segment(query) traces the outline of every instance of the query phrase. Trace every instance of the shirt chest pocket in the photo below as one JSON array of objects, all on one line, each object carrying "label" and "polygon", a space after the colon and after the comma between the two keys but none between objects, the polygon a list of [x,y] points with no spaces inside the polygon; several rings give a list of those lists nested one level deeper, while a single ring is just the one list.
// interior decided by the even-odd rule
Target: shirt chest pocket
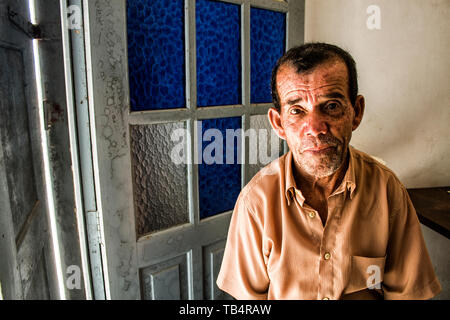
[{"label": "shirt chest pocket", "polygon": [[381,285],[383,278],[386,257],[371,257],[355,256],[351,256],[351,261],[347,285],[344,290],[344,294],[348,294],[354,292],[366,289],[381,289]]}]

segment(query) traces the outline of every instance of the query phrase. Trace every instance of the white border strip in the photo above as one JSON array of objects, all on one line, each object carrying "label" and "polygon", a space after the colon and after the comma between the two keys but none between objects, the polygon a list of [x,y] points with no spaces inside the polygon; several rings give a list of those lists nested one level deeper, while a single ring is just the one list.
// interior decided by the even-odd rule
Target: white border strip
[{"label": "white border strip", "polygon": [[95,124],[94,91],[93,82],[94,77],[92,67],[93,63],[92,59],[91,40],[91,27],[89,14],[91,10],[95,10],[94,6],[90,6],[88,0],[83,0],[83,14],[85,37],[86,51],[86,71],[88,90],[89,111],[91,135],[91,141],[93,160],[95,186],[97,203],[97,208],[100,221],[100,233],[101,237],[100,242],[102,260],[105,294],[107,300],[111,300],[111,292],[106,251],[105,244],[105,228],[103,223],[104,219],[103,214],[103,209],[101,193],[101,186],[99,174],[99,167],[98,158],[96,125]]},{"label": "white border strip", "polygon": [[[55,207],[54,202],[53,188],[50,171],[50,164],[48,152],[49,149],[47,137],[47,133],[45,129],[42,80],[40,60],[39,57],[39,48],[37,39],[33,39],[32,42],[33,54],[35,71],[37,94],[37,100],[39,111],[39,117],[41,141],[44,169],[44,176],[49,218],[51,238],[53,246],[57,280],[58,281],[59,297],[62,300],[66,300],[65,287],[62,267],[57,228]],[[30,17],[31,23],[36,24],[35,0],[29,0],[29,5]]]},{"label": "white border strip", "polygon": [[72,167],[74,183],[74,190],[76,209],[76,215],[78,231],[80,242],[80,250],[86,298],[88,300],[92,300],[93,298],[91,286],[91,279],[89,271],[88,253],[86,241],[87,237],[85,227],[84,214],[84,208],[82,200],[81,183],[81,178],[79,160],[78,144],[75,114],[73,86],[72,76],[73,77],[69,39],[69,34],[67,22],[67,5],[66,0],[60,0],[62,37],[62,41],[65,75],[66,97],[69,132],[69,136],[71,152]]}]

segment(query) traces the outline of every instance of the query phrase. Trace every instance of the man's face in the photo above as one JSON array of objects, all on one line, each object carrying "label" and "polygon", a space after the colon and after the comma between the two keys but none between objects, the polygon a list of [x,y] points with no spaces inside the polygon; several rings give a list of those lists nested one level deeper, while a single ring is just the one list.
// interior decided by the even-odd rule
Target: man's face
[{"label": "man's face", "polygon": [[330,175],[337,171],[345,159],[352,133],[358,126],[362,118],[364,106],[364,100],[363,96],[358,96],[355,107],[352,106],[349,97],[347,69],[345,63],[337,59],[333,59],[318,66],[309,73],[298,74],[294,66],[287,64],[280,67],[277,74],[277,86],[281,107],[280,114],[273,108],[269,110],[269,118],[273,127],[279,136],[287,141],[288,146],[292,150],[296,166],[309,175],[318,178],[322,178]]}]

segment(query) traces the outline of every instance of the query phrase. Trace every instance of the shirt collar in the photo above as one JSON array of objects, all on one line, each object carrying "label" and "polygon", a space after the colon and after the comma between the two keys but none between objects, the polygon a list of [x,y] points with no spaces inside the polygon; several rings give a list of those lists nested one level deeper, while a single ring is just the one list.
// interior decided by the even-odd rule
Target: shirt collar
[{"label": "shirt collar", "polygon": [[296,193],[297,193],[299,202],[302,207],[305,200],[305,199],[303,195],[300,190],[300,189],[297,188],[293,173],[293,163],[294,159],[293,158],[292,152],[293,151],[289,150],[286,156],[285,161],[285,183],[286,181],[285,190],[285,194],[287,201],[288,205],[290,205],[290,201],[294,200],[295,194]]},{"label": "shirt collar", "polygon": [[348,190],[350,193],[349,195],[351,200],[353,197],[354,191],[356,188],[355,167],[354,151],[353,147],[349,145],[348,152],[349,150],[349,163],[346,174],[345,175],[341,184],[336,191],[336,193],[338,192],[345,191],[347,195]]},{"label": "shirt collar", "polygon": [[[291,150],[289,150],[286,156],[285,161],[285,194],[287,201],[288,205],[290,205],[290,201],[294,199],[296,193],[300,204],[302,207],[305,199],[300,189],[297,188],[293,173],[293,163],[294,159]],[[342,192],[349,193],[350,199],[354,198],[353,197],[354,191],[356,189],[355,168],[355,164],[353,147],[349,145],[349,164],[345,175],[341,184],[334,193],[335,194]]]}]

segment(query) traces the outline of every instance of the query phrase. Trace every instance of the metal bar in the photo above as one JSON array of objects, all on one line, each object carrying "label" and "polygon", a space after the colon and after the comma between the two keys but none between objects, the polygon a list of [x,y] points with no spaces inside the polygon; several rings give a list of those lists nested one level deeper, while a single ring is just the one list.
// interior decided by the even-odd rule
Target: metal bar
[{"label": "metal bar", "polygon": [[196,86],[197,82],[196,76],[196,23],[195,8],[196,4],[195,0],[185,0],[185,17],[186,15],[185,24],[185,41],[186,73],[186,106],[191,110],[195,110],[197,106],[197,90]]},{"label": "metal bar", "polygon": [[250,113],[253,114],[260,114],[267,113],[268,110],[272,107],[273,107],[273,103],[263,103],[261,104],[251,104],[249,110]]},{"label": "metal bar", "polygon": [[[241,35],[242,69],[242,99],[245,112],[242,121],[242,125],[243,133],[250,128],[250,118],[251,106],[250,102],[251,96],[251,67],[250,44],[250,1],[245,1],[241,8]],[[249,175],[249,147],[250,149],[249,141],[245,138],[245,134],[242,134],[241,139],[242,154],[241,177],[241,184],[242,188],[247,184],[250,178]]]},{"label": "metal bar", "polygon": [[199,224],[199,207],[197,199],[198,199],[198,168],[196,158],[196,153],[199,147],[195,147],[198,140],[197,138],[196,127],[197,123],[194,119],[190,119],[187,124],[187,131],[189,134],[187,141],[188,159],[187,169],[188,171],[188,188],[189,210],[190,222],[193,224]]},{"label": "metal bar", "polygon": [[196,119],[204,119],[221,118],[241,116],[245,113],[244,107],[241,105],[229,105],[227,106],[215,106],[198,108],[196,111]]},{"label": "metal bar", "polygon": [[305,15],[305,0],[298,0],[289,2],[289,9],[286,16],[286,48],[289,49],[297,45],[304,43],[304,37]]},{"label": "metal bar", "polygon": [[193,116],[190,114],[194,111],[185,108],[183,109],[172,109],[156,110],[140,111],[132,112],[128,114],[128,120],[130,125],[135,125],[154,124],[171,122],[184,121],[189,119]]},{"label": "metal bar", "polygon": [[219,0],[222,2],[234,4],[239,5],[243,4],[246,0]]},{"label": "metal bar", "polygon": [[[257,7],[266,9],[271,10],[279,11],[283,12],[287,12],[288,8],[288,3],[282,0],[218,0],[221,2],[229,3],[234,4],[241,5],[246,3],[251,5],[253,7]],[[295,1],[297,0],[292,0]]]},{"label": "metal bar", "polygon": [[[289,7],[288,3],[284,1],[274,0],[248,0],[248,2],[250,2],[251,7],[255,7],[263,9],[282,12],[288,12]],[[298,1],[296,0],[290,0],[293,1]]]},{"label": "metal bar", "polygon": [[196,163],[197,140],[196,137],[196,119],[195,112],[197,100],[196,83],[196,21],[195,12],[196,0],[185,0],[185,12],[186,20],[185,24],[186,60],[186,79],[187,101],[187,106],[191,112],[189,115],[189,120],[187,124],[189,135],[187,143],[189,161],[188,162],[188,180],[189,206],[190,222],[193,224],[198,224],[199,220],[198,199],[198,168],[194,163]]},{"label": "metal bar", "polygon": [[[185,6],[187,19],[185,24],[186,36],[186,59],[187,63],[186,70],[186,87],[188,91],[187,107],[191,110],[188,126],[189,137],[187,146],[189,155],[188,170],[188,182],[189,208],[190,220],[194,227],[200,223],[199,205],[198,174],[198,167],[197,162],[199,143],[198,145],[197,118],[197,84],[196,61],[196,0],[185,0]],[[194,284],[202,283],[203,266],[202,265],[201,247],[193,247],[188,255],[188,274],[190,284],[189,299],[203,299],[203,287]]]}]

